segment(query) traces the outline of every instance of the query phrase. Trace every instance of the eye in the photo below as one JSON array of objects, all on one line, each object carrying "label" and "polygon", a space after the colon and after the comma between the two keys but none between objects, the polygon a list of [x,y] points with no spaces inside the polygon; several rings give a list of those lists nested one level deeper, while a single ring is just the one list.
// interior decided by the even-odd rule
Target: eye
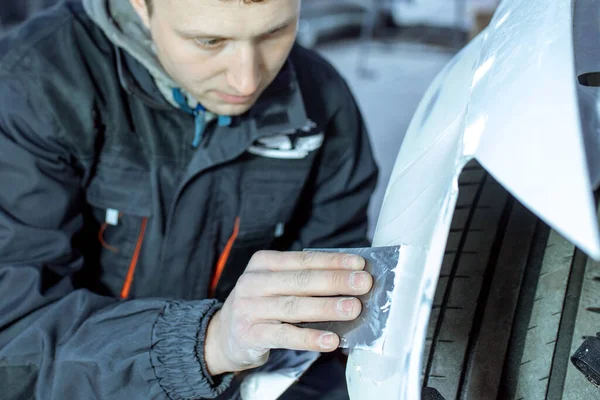
[{"label": "eye", "polygon": [[288,27],[289,26],[284,26],[275,29],[269,32],[268,32],[267,36],[275,36],[281,33],[287,29]]},{"label": "eye", "polygon": [[200,48],[207,49],[216,49],[223,45],[225,41],[223,40],[225,39],[194,39],[194,41]]}]

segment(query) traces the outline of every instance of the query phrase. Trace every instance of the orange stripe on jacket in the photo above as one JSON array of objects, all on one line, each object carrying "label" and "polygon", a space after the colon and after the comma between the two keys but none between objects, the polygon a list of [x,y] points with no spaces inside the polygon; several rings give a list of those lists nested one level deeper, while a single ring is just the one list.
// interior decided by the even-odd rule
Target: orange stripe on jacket
[{"label": "orange stripe on jacket", "polygon": [[217,287],[223,272],[226,264],[228,260],[234,243],[239,233],[240,223],[240,219],[238,216],[235,221],[234,230],[218,260],[210,287],[210,291],[209,293],[210,297],[215,297]]},{"label": "orange stripe on jacket", "polygon": [[120,295],[122,299],[128,299],[135,272],[139,259],[144,238],[148,218],[143,218],[140,231],[137,242],[135,250],[132,258],[130,264],[126,278]]}]

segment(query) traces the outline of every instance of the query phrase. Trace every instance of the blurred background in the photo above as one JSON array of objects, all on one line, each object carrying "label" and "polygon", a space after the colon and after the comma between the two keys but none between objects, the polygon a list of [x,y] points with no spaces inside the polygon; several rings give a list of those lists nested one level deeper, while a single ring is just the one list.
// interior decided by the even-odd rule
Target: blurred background
[{"label": "blurred background", "polygon": [[[315,49],[333,64],[344,77],[355,94],[370,133],[376,159],[381,169],[379,184],[370,206],[369,213],[371,217],[370,236],[374,230],[389,178],[399,149],[413,114],[427,88],[436,75],[456,53],[487,26],[500,0],[303,0],[301,20],[298,35],[298,42],[307,47]],[[59,0],[0,0],[0,35],[10,31],[31,15],[59,2]]]},{"label": "blurred background", "polygon": [[336,67],[348,82],[356,97],[370,133],[376,159],[381,169],[379,184],[370,206],[370,237],[374,230],[385,192],[399,149],[413,114],[426,90],[439,71],[450,61],[453,56],[488,25],[500,0],[303,0],[303,10],[298,38],[299,43],[318,51]]}]

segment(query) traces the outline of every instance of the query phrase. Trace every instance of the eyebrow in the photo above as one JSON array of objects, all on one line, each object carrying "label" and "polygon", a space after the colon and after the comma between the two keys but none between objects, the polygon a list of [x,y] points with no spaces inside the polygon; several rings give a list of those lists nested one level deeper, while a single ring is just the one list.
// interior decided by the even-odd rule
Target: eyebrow
[{"label": "eyebrow", "polygon": [[[189,38],[200,38],[223,39],[229,39],[229,37],[224,36],[221,34],[213,34],[209,32],[205,32],[197,30],[192,30],[188,31],[176,29],[176,30],[181,36]],[[257,35],[255,37],[263,36],[285,28],[292,24],[296,18],[293,17],[269,29],[264,32]]]}]

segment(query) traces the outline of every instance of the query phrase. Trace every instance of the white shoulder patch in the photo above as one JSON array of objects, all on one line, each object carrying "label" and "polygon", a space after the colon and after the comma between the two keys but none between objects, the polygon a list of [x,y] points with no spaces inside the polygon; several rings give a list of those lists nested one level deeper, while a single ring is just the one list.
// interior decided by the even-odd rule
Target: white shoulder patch
[{"label": "white shoulder patch", "polygon": [[310,153],[315,151],[322,147],[324,140],[324,134],[318,131],[316,123],[309,120],[307,124],[300,130],[286,131],[274,136],[259,139],[253,145],[248,148],[248,152],[255,155],[271,158],[286,159],[301,159],[307,157]]}]

